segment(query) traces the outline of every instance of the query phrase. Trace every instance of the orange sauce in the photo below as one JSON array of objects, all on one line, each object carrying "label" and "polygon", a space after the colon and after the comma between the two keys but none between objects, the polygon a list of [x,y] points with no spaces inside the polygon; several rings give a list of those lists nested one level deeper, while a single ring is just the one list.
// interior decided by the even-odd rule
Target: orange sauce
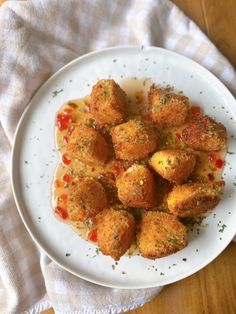
[{"label": "orange sauce", "polygon": [[[73,130],[75,124],[88,125],[86,126],[95,127],[93,118],[89,111],[89,105],[90,97],[87,96],[83,98],[69,101],[60,108],[57,114],[55,123],[56,127],[55,130],[56,146],[60,156],[60,161],[55,171],[53,190],[53,207],[56,217],[60,220],[71,225],[76,232],[82,237],[93,242],[97,241],[96,229],[94,227],[91,220],[84,223],[70,221],[66,210],[67,202],[68,186],[77,180],[81,176],[90,176],[99,180],[105,187],[107,193],[109,205],[120,204],[116,194],[115,183],[116,177],[126,170],[132,163],[127,161],[116,160],[114,154],[109,135],[109,129],[103,130],[110,146],[111,155],[107,163],[103,166],[89,166],[75,159],[71,160],[66,153],[66,146],[70,135]],[[148,120],[147,93],[152,82],[147,79],[140,80],[132,78],[121,81],[120,85],[126,93],[129,99],[128,106],[128,119],[138,117]],[[214,152],[207,152],[195,151],[197,158],[197,165],[192,175],[188,180],[199,181],[209,181],[220,180],[223,168],[226,151]],[[185,125],[178,127],[159,129],[154,125],[159,138],[158,150],[165,149],[188,149],[181,139],[181,133]],[[157,191],[156,195],[155,208],[161,210],[166,210],[167,206],[165,201],[168,193],[172,188],[172,185],[163,179],[156,179]],[[129,255],[138,254],[135,242],[128,252]],[[201,110],[199,107],[193,106],[190,114],[200,114]],[[148,159],[142,161],[142,163],[148,163]]]}]

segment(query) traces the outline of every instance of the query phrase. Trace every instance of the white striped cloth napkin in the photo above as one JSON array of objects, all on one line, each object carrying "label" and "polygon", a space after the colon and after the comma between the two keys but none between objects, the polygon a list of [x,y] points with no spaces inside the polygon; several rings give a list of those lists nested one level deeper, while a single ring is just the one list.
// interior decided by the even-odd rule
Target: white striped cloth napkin
[{"label": "white striped cloth napkin", "polygon": [[18,215],[10,187],[9,165],[11,145],[18,120],[33,94],[42,83],[57,70],[71,60],[87,52],[110,46],[125,45],[149,45],[163,47],[180,53],[200,63],[215,74],[236,94],[236,74],[233,68],[197,26],[182,13],[174,4],[167,0],[95,0],[33,0],[29,1],[8,1],[0,7],[0,132],[0,224],[0,313],[38,313],[52,305],[56,313],[70,314],[81,313],[118,313],[139,307],[159,293],[161,287],[149,289],[133,290],[110,289],[92,284],[76,277],[63,270],[38,250],[28,234]]}]

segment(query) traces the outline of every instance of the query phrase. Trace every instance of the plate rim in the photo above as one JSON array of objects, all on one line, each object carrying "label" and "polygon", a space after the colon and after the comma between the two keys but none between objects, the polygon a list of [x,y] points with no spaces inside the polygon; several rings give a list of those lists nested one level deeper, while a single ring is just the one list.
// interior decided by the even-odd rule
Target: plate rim
[{"label": "plate rim", "polygon": [[[230,90],[221,82],[219,78],[199,63],[178,53],[171,51],[167,49],[153,46],[122,45],[120,46],[115,46],[97,50],[86,53],[72,60],[60,68],[38,87],[32,95],[29,101],[25,107],[18,122],[14,135],[11,153],[11,159],[10,174],[12,191],[18,212],[23,223],[31,237],[37,248],[43,251],[49,258],[63,269],[76,276],[77,277],[101,286],[112,288],[127,289],[139,289],[160,287],[160,285],[153,283],[143,283],[133,286],[124,286],[121,284],[107,284],[87,277],[77,273],[66,266],[55,258],[45,247],[37,237],[36,232],[32,231],[26,220],[26,216],[21,209],[20,201],[21,202],[19,195],[21,193],[17,187],[17,175],[14,176],[17,157],[17,149],[22,133],[21,127],[26,116],[31,107],[32,101],[54,78],[66,69],[81,61],[94,55],[103,53],[104,52],[120,51],[128,49],[140,51],[153,51],[166,53],[174,57],[180,57],[186,60],[195,66],[199,67],[199,69],[204,71],[220,84],[221,87],[228,97],[236,104],[236,100]],[[227,241],[227,245],[225,245],[215,254],[203,262],[200,266],[198,264],[197,270],[193,271],[184,272],[184,274],[178,276],[178,279],[167,281],[163,285],[173,283],[188,277],[200,271],[220,255],[226,248],[235,236],[235,233],[231,238],[229,237]],[[229,105],[233,113],[236,114],[236,108],[231,108],[233,107],[230,103]]]}]

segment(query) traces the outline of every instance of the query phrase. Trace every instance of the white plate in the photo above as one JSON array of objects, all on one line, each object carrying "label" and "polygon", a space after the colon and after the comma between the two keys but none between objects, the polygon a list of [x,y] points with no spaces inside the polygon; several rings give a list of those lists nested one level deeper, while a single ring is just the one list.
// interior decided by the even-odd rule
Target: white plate
[{"label": "white plate", "polygon": [[[28,106],[21,119],[16,133],[12,158],[12,182],[15,198],[19,212],[24,223],[34,240],[46,253],[51,259],[70,272],[89,281],[105,286],[121,288],[147,288],[171,283],[189,276],[204,267],[220,254],[232,239],[236,231],[236,162],[234,154],[227,154],[225,168],[223,172],[226,185],[223,199],[214,211],[203,223],[199,231],[195,231],[189,234],[189,245],[178,253],[153,261],[138,256],[130,257],[124,255],[116,266],[112,258],[96,254],[96,246],[82,239],[67,225],[55,219],[51,206],[51,188],[54,171],[58,161],[58,155],[55,150],[54,131],[54,123],[55,115],[62,103],[68,100],[83,97],[91,92],[91,87],[98,79],[111,77],[119,82],[126,77],[150,78],[157,83],[165,82],[175,86],[176,90],[182,90],[192,101],[204,108],[205,113],[215,118],[227,127],[229,138],[229,151],[236,153],[236,101],[230,93],[217,78],[208,71],[196,63],[175,53],[158,48],[150,47],[117,47],[87,54],[73,61],[54,74],[37,92]],[[57,97],[53,92],[58,91]],[[70,252],[70,256],[65,255]]]}]

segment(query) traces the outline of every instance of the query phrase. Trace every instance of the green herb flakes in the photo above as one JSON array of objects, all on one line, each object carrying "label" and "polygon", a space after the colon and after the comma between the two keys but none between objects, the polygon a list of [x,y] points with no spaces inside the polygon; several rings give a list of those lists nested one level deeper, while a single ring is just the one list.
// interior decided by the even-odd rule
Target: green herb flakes
[{"label": "green herb flakes", "polygon": [[225,229],[227,226],[224,224],[223,223],[220,227],[219,232],[223,233]]},{"label": "green herb flakes", "polygon": [[176,243],[177,241],[177,239],[175,238],[167,238],[167,241],[172,243]]},{"label": "green herb flakes", "polygon": [[166,94],[165,94],[161,100],[161,102],[160,102],[162,105],[167,103],[170,98],[170,95]]},{"label": "green herb flakes", "polygon": [[63,91],[63,89],[59,89],[61,90],[56,90],[52,92],[53,96],[51,97],[56,97],[57,95]]}]

